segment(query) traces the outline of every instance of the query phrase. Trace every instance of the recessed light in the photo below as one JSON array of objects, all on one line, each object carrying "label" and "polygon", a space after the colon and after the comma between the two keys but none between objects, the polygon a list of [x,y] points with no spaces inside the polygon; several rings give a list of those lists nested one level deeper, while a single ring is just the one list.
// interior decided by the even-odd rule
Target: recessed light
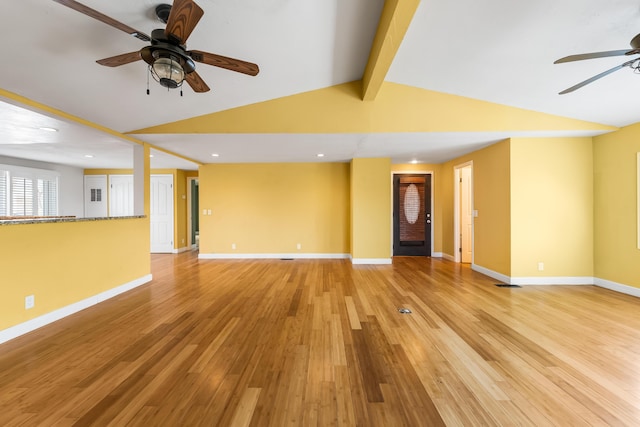
[{"label": "recessed light", "polygon": [[58,132],[58,129],[50,127],[40,127],[39,129],[44,131],[51,132]]},{"label": "recessed light", "polygon": [[211,154],[212,157],[219,157],[219,154],[215,153]]},{"label": "recessed light", "polygon": [[414,159],[410,161],[411,164],[415,164],[419,163],[419,161],[415,159]]},{"label": "recessed light", "polygon": [[155,156],[152,154],[150,154],[149,157],[152,158]]},{"label": "recessed light", "polygon": [[93,158],[94,156],[95,155],[87,154],[83,156],[86,158]]},{"label": "recessed light", "polygon": [[318,156],[316,157],[322,158],[320,157],[324,157],[324,154],[320,153],[316,155]]}]

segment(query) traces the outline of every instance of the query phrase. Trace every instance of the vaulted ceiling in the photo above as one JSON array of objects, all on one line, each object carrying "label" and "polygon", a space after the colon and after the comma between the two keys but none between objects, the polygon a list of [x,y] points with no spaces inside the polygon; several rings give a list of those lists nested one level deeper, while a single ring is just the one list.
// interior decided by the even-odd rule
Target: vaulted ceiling
[{"label": "vaulted ceiling", "polygon": [[[285,0],[196,0],[205,13],[188,41],[188,47],[258,63],[261,71],[254,77],[198,63],[196,70],[213,90],[199,94],[189,89],[167,91],[151,79],[147,96],[148,70],[143,61],[112,68],[99,65],[95,60],[141,49],[144,42],[51,0],[22,0],[3,3],[0,123],[0,154],[86,167],[129,167],[128,143],[121,133],[200,162],[345,161],[355,157],[389,156],[395,161],[441,162],[510,136],[594,135],[640,121],[640,77],[627,67],[568,95],[557,95],[561,90],[622,63],[630,58],[614,57],[554,65],[553,61],[568,54],[624,49],[640,30],[640,4],[629,0],[583,0],[520,2],[500,0],[446,2],[439,0]],[[157,0],[82,0],[82,3],[145,33],[164,26],[152,16]],[[193,169],[197,164],[156,151],[151,166]],[[39,127],[54,127],[60,131],[45,136]]]}]

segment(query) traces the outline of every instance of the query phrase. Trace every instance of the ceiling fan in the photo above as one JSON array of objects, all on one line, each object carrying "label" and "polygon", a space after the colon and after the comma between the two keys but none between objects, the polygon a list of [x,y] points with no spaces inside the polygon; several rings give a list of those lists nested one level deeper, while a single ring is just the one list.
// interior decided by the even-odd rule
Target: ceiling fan
[{"label": "ceiling fan", "polygon": [[[640,54],[640,34],[638,34],[630,41],[631,49],[627,49],[581,54],[566,56],[555,61],[554,64],[577,61],[597,58],[617,56],[630,56]],[[634,58],[588,79],[571,87],[559,92],[560,95],[572,92],[599,79],[625,67],[629,67],[633,69],[637,72],[640,72],[640,58]]]},{"label": "ceiling fan", "polygon": [[104,66],[115,67],[134,62],[142,59],[149,65],[149,69],[155,80],[168,89],[180,87],[185,80],[195,92],[206,92],[211,90],[195,70],[195,62],[202,63],[253,76],[258,74],[260,68],[256,64],[228,57],[197,50],[186,50],[186,41],[205,12],[192,0],[175,0],[172,6],[164,4],[157,7],[156,12],[159,19],[166,23],[166,29],[155,29],[149,36],[116,20],[74,0],[54,0],[54,1],[127,33],[145,42],[150,42],[150,45],[144,47],[139,51],[121,54],[95,61]]}]

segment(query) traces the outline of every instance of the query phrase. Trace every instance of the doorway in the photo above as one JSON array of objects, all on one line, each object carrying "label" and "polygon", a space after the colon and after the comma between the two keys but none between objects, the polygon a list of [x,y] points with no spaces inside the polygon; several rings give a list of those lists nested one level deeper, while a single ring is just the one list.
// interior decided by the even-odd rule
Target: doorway
[{"label": "doorway", "polygon": [[454,233],[454,239],[455,261],[465,263],[473,263],[473,237],[474,231],[473,226],[475,213],[473,201],[473,168],[472,161],[458,166],[454,168],[455,176],[454,189],[455,204]]},{"label": "doorway", "polygon": [[431,256],[431,232],[432,226],[431,203],[431,174],[393,174],[393,256]]},{"label": "doorway", "polygon": [[187,180],[188,193],[187,191],[187,208],[188,246],[193,249],[194,249],[199,247],[199,185],[198,178],[190,177]]}]

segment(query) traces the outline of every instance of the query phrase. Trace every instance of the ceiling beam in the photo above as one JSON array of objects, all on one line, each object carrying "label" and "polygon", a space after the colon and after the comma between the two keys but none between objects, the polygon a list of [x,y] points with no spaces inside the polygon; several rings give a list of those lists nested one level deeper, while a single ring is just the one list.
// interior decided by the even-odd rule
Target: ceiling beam
[{"label": "ceiling beam", "polygon": [[385,0],[379,23],[362,81],[362,100],[370,101],[375,99],[385,78],[421,0]]}]

